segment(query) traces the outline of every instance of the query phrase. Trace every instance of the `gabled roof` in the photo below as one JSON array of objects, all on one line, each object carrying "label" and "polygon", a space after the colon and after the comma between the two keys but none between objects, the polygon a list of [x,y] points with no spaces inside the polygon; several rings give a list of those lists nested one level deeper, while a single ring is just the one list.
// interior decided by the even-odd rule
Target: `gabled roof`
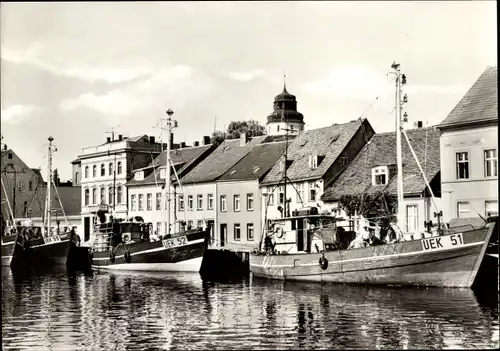
[{"label": "gabled roof", "polygon": [[[327,188],[321,198],[324,201],[336,201],[343,195],[357,195],[374,193],[378,191],[386,191],[390,194],[397,194],[396,176],[391,177],[387,186],[372,186],[372,168],[378,166],[396,166],[396,132],[375,134],[370,141],[358,154],[338,177],[331,186]],[[440,131],[430,127],[410,130],[407,131],[408,137],[429,182],[440,172]],[[404,194],[419,194],[423,192],[426,186],[417,164],[411,153],[405,138],[402,135],[403,176]]]},{"label": "gabled roof", "polygon": [[[193,147],[171,150],[170,153],[170,157],[173,164],[176,169],[177,173],[181,179],[184,174],[185,170],[207,155],[213,148],[212,144]],[[144,180],[135,180],[133,179],[127,182],[127,186],[142,185],[146,185],[159,183],[161,184],[165,183],[165,179],[160,178],[161,167],[166,166],[166,150],[162,154],[157,156],[145,169],[145,176]],[[150,169],[156,166],[155,173],[153,173]],[[172,180],[176,179],[175,175],[172,171]]]},{"label": "gabled roof", "polygon": [[255,145],[262,143],[267,136],[258,136],[250,139],[244,146],[240,146],[240,139],[225,140],[205,159],[190,171],[182,180],[183,184],[210,182],[214,181],[224,174],[228,170],[252,150]]},{"label": "gabled roof", "polygon": [[280,158],[284,154],[285,148],[285,142],[275,142],[271,143],[259,144],[254,147],[252,151],[245,156],[218,179],[218,181],[252,180],[257,179],[258,180],[268,172]]},{"label": "gabled roof", "polygon": [[132,142],[137,142],[141,140],[146,137],[147,139],[147,135],[145,134],[142,135],[133,137],[128,137],[124,139],[124,140]]},{"label": "gabled roof", "polygon": [[36,168],[31,168],[31,169],[40,180],[41,181],[43,182],[44,181],[43,178],[42,174],[40,169]]},{"label": "gabled roof", "polygon": [[497,66],[493,67],[487,67],[478,79],[465,95],[438,127],[441,128],[452,127],[475,124],[479,122],[498,121],[498,98],[497,75]]},{"label": "gabled roof", "polygon": [[[291,181],[295,181],[303,179],[313,179],[323,177],[355,134],[362,126],[361,119],[342,124],[337,124],[322,128],[306,131],[300,134],[289,144],[287,156],[288,160],[293,162],[287,169],[287,176]],[[280,182],[284,172],[280,172],[280,166],[277,162],[261,182],[270,184]],[[309,155],[315,154],[324,157],[316,169],[309,168]],[[364,128],[371,128],[368,121],[364,119]]]}]

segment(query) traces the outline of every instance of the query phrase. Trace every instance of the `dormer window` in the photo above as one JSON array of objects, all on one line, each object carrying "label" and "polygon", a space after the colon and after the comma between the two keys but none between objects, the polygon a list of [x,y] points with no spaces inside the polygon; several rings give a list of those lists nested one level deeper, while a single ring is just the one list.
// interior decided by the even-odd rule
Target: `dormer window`
[{"label": "dormer window", "polygon": [[319,156],[316,154],[311,154],[309,157],[309,167],[313,169],[317,169],[320,164],[325,157],[326,156]]},{"label": "dormer window", "polygon": [[388,181],[388,167],[386,166],[380,166],[372,168],[372,182],[373,186],[376,186],[387,185]]},{"label": "dormer window", "polygon": [[166,167],[162,167],[164,168],[160,168],[160,178],[162,179],[166,179],[167,175],[166,176],[167,171]]},{"label": "dormer window", "polygon": [[142,171],[137,171],[139,172],[135,172],[134,176],[134,180],[143,180],[144,178],[144,172]]}]

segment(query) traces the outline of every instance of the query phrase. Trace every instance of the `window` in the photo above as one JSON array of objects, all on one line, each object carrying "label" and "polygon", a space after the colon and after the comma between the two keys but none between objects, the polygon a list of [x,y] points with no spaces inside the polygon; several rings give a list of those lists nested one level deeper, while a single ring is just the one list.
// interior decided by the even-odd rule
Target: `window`
[{"label": "window", "polygon": [[240,224],[234,224],[234,240],[240,241],[239,240],[241,239],[241,231]]},{"label": "window", "polygon": [[247,226],[247,240],[253,240],[254,238],[254,228],[253,223],[248,223]]},{"label": "window", "polygon": [[85,178],[89,178],[89,168],[87,165],[85,168],[85,174],[84,172]]},{"label": "window", "polygon": [[494,200],[490,201],[486,201],[485,204],[485,213],[487,217],[496,216],[498,216],[498,201]]},{"label": "window", "polygon": [[310,168],[315,169],[318,167],[318,159],[317,155],[310,155],[309,158],[309,164]]},{"label": "window", "polygon": [[310,182],[309,185],[309,201],[316,201],[317,190],[316,187],[315,182]]},{"label": "window", "polygon": [[182,195],[180,195],[178,199],[178,203],[179,211],[183,211],[184,209],[184,196]]},{"label": "window", "polygon": [[459,218],[463,218],[467,217],[467,216],[470,211],[470,204],[468,201],[465,201],[461,202],[457,202],[457,217]]},{"label": "window", "polygon": [[234,195],[233,198],[233,211],[240,211],[240,195]]},{"label": "window", "polygon": [[247,194],[247,210],[249,211],[253,211],[254,207],[254,198],[253,194]]},{"label": "window", "polygon": [[278,124],[277,129],[278,133],[280,130],[280,126]]},{"label": "window", "polygon": [[162,222],[157,222],[156,225],[156,233],[157,235],[161,235],[162,231]]},{"label": "window", "polygon": [[19,192],[22,192],[24,188],[24,182],[22,181],[18,181],[17,183],[17,187]]},{"label": "window", "polygon": [[143,196],[144,198],[143,194],[139,194],[138,197],[138,211],[143,211]]},{"label": "window", "polygon": [[147,197],[146,205],[147,205],[146,207],[147,211],[151,211],[152,209],[152,194],[150,193],[148,193],[146,199]]},{"label": "window", "polygon": [[167,173],[166,175],[167,171],[166,167],[164,167],[160,169],[160,179],[166,179],[167,175]]},{"label": "window", "polygon": [[278,203],[279,205],[283,205],[284,203],[284,186],[279,186],[278,191]]},{"label": "window", "polygon": [[387,185],[388,181],[388,167],[384,166],[380,166],[378,167],[374,167],[372,170],[372,185],[375,186]]},{"label": "window", "polygon": [[410,233],[414,233],[418,231],[418,209],[417,205],[407,205],[406,208],[406,220],[407,224],[406,231]]},{"label": "window", "polygon": [[90,192],[88,188],[85,189],[84,197],[85,201],[84,199],[85,206],[88,206],[89,205],[90,197]]},{"label": "window", "polygon": [[113,187],[111,186],[108,187],[108,192],[109,204],[113,204],[113,197],[114,199],[113,192]]},{"label": "window", "polygon": [[12,159],[13,157],[12,153],[8,153],[8,159]]},{"label": "window", "polygon": [[197,228],[203,228],[203,220],[198,220],[197,223]]},{"label": "window", "polygon": [[162,193],[158,192],[156,194],[156,210],[161,210],[161,194]]},{"label": "window", "polygon": [[193,197],[192,195],[188,195],[188,210],[193,210]]},{"label": "window", "polygon": [[300,202],[304,201],[304,184],[302,183],[297,183],[296,186],[297,192],[296,196],[297,200],[297,203],[302,203]]},{"label": "window", "polygon": [[100,189],[100,204],[102,204],[106,203],[105,198],[105,189],[106,188],[102,187]]},{"label": "window", "polygon": [[122,186],[118,186],[117,189],[117,203],[120,204],[122,203]]},{"label": "window", "polygon": [[97,175],[97,167],[95,164],[93,167],[93,177],[95,178]]},{"label": "window", "polygon": [[223,212],[227,211],[226,206],[226,195],[221,195],[220,198],[220,210]]},{"label": "window", "polygon": [[489,150],[485,150],[484,153],[484,171],[485,177],[497,177],[497,150],[495,149],[491,149]]},{"label": "window", "polygon": [[77,184],[78,183],[79,173],[80,172],[75,172],[75,177],[74,184]]},{"label": "window", "polygon": [[456,161],[457,179],[469,179],[469,169],[468,152],[458,152],[460,153],[456,153]]},{"label": "window", "polygon": [[94,187],[92,190],[92,204],[96,204],[97,202],[97,189]]},{"label": "window", "polygon": [[101,164],[101,176],[105,176],[105,165],[103,164]]},{"label": "window", "polygon": [[213,194],[208,194],[207,197],[207,209],[209,210],[213,210],[214,200]]},{"label": "window", "polygon": [[109,175],[113,175],[113,163],[109,163]]},{"label": "window", "polygon": [[122,174],[122,163],[120,160],[117,164],[117,174]]},{"label": "window", "polygon": [[269,193],[268,196],[268,205],[272,206],[273,204],[274,206],[274,193]]},{"label": "window", "polygon": [[144,173],[143,171],[139,171],[134,173],[134,180],[143,180],[144,178]]},{"label": "window", "polygon": [[203,208],[203,195],[197,195],[197,210],[202,210]]}]

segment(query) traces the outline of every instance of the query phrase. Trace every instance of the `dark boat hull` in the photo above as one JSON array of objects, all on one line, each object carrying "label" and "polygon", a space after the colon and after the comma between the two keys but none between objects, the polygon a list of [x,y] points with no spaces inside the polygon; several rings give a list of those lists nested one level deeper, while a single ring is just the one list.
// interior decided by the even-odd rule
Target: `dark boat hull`
[{"label": "dark boat hull", "polygon": [[55,242],[46,243],[42,242],[38,243],[30,243],[30,245],[26,251],[26,259],[33,265],[42,265],[46,266],[61,265],[66,265],[71,247],[71,245],[75,245],[68,239],[62,239],[61,241]]},{"label": "dark boat hull", "polygon": [[19,259],[20,254],[19,250],[23,250],[21,246],[18,242],[18,235],[17,234],[13,235],[5,236],[2,238],[1,249],[1,263],[2,267],[9,267],[15,263],[15,261]]},{"label": "dark boat hull", "polygon": [[[200,231],[199,232],[189,233],[173,236],[172,238],[153,242],[139,242],[116,246],[114,253],[114,260],[110,260],[111,250],[96,252],[92,252],[92,268],[114,270],[137,271],[174,271],[199,272],[206,246],[209,231]],[[170,246],[166,243],[178,240],[180,244],[177,246]],[[126,252],[130,253],[130,260],[127,262],[125,255]],[[187,241],[182,241],[184,236]]]},{"label": "dark boat hull", "polygon": [[441,287],[471,287],[474,281],[493,230],[493,225],[487,227],[451,235],[441,236],[436,244],[436,238],[425,239],[349,250],[329,251],[324,252],[324,256],[329,263],[321,268],[319,262],[323,254],[319,253],[313,254],[309,253],[299,254],[265,256],[252,254],[250,258],[250,270],[254,276],[275,279],[343,283],[398,285],[434,286]]}]

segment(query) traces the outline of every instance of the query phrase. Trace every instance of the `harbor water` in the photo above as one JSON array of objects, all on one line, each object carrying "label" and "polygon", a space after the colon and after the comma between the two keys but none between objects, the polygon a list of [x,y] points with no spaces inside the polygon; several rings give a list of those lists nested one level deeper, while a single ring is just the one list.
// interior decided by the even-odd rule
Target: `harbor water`
[{"label": "harbor water", "polygon": [[314,284],[249,279],[234,283],[217,283],[203,282],[198,273],[103,273],[68,275],[64,270],[41,273],[21,273],[2,267],[2,350],[133,350],[156,349],[387,349],[499,348],[498,302],[495,293],[484,294],[468,289],[377,287]]}]

